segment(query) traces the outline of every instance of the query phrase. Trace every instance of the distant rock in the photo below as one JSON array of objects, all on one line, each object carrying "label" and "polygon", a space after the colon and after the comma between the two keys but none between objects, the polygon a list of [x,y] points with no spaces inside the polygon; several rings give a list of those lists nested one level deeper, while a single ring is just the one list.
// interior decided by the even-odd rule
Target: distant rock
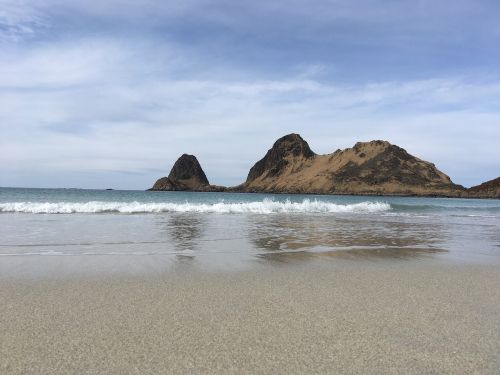
[{"label": "distant rock", "polygon": [[197,159],[194,155],[183,154],[175,163],[170,172],[168,178],[172,181],[182,182],[182,183],[192,187],[209,185],[209,182],[202,168]]},{"label": "distant rock", "polygon": [[476,186],[471,187],[468,191],[470,197],[475,198],[473,197],[482,198],[500,198],[500,176],[498,178],[488,181]]},{"label": "distant rock", "polygon": [[277,140],[265,156],[252,167],[245,183],[233,189],[237,191],[260,192],[335,194],[402,195],[433,196],[461,196],[465,194],[465,188],[452,182],[449,177],[440,171],[432,164],[409,154],[405,150],[386,141],[357,142],[352,148],[337,151],[332,154],[320,155],[315,154],[299,134],[291,134]]},{"label": "distant rock", "polygon": [[203,170],[196,157],[192,155],[184,154],[175,162],[168,176],[158,179],[150,190],[179,191],[220,191],[224,188],[210,185],[208,180]]}]

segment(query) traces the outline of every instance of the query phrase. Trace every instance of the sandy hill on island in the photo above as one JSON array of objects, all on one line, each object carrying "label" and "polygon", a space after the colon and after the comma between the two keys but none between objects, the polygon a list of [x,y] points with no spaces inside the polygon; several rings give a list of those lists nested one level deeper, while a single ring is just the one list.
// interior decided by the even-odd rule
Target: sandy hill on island
[{"label": "sandy hill on island", "polygon": [[470,189],[454,183],[433,164],[413,156],[403,149],[386,141],[377,140],[368,142],[358,142],[351,148],[336,151],[331,154],[320,155],[313,152],[306,141],[298,134],[292,133],[277,140],[265,156],[252,167],[245,182],[234,187],[211,186],[196,157],[184,154],[177,160],[168,177],[160,178],[150,190],[183,191],[212,191],[247,192],[327,194],[427,196],[458,197],[499,197],[500,178]]},{"label": "sandy hill on island", "polygon": [[476,186],[472,187],[468,190],[470,197],[481,197],[496,198],[500,198],[500,176],[498,178],[488,181]]}]

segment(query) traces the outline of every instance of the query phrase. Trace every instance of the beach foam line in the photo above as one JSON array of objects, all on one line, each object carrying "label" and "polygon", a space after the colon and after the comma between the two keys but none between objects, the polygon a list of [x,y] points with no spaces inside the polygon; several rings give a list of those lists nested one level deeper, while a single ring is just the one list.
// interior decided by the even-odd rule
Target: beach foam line
[{"label": "beach foam line", "polygon": [[387,211],[392,208],[388,203],[378,202],[363,202],[352,204],[339,204],[317,200],[304,199],[302,202],[280,201],[265,199],[261,201],[232,203],[227,202],[207,203],[165,203],[119,202],[110,202],[92,201],[83,203],[77,202],[14,202],[0,203],[0,212],[9,213],[61,214],[82,213],[123,213],[127,214],[142,213],[181,212],[206,213],[251,213],[262,214],[285,213],[373,213]]}]

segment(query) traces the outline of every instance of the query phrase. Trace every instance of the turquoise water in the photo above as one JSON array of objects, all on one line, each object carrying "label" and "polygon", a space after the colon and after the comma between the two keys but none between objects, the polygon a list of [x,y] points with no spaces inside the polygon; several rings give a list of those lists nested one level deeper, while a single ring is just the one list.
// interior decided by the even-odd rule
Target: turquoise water
[{"label": "turquoise water", "polygon": [[102,261],[108,266],[125,262],[143,270],[160,268],[165,270],[177,267],[188,267],[240,269],[264,262],[306,262],[310,260],[330,262],[342,259],[398,261],[425,260],[471,262],[498,262],[500,258],[500,200],[480,200],[392,197],[335,196],[124,191],[61,189],[33,189],[1,188],[0,193],[0,271],[10,274],[58,263],[62,267],[63,259],[72,257],[70,269],[77,270],[80,265],[99,268]]}]

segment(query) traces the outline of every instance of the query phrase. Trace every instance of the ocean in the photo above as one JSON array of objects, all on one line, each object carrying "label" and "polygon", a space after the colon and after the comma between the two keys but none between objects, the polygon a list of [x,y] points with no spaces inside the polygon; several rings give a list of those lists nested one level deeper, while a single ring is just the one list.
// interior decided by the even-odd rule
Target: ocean
[{"label": "ocean", "polygon": [[206,270],[239,270],[266,264],[285,266],[289,263],[359,261],[416,261],[476,263],[498,263],[500,259],[500,200],[393,197],[294,195],[97,190],[0,188],[0,271],[3,276],[40,275],[59,273],[74,274],[94,272],[172,272],[192,268]]}]

